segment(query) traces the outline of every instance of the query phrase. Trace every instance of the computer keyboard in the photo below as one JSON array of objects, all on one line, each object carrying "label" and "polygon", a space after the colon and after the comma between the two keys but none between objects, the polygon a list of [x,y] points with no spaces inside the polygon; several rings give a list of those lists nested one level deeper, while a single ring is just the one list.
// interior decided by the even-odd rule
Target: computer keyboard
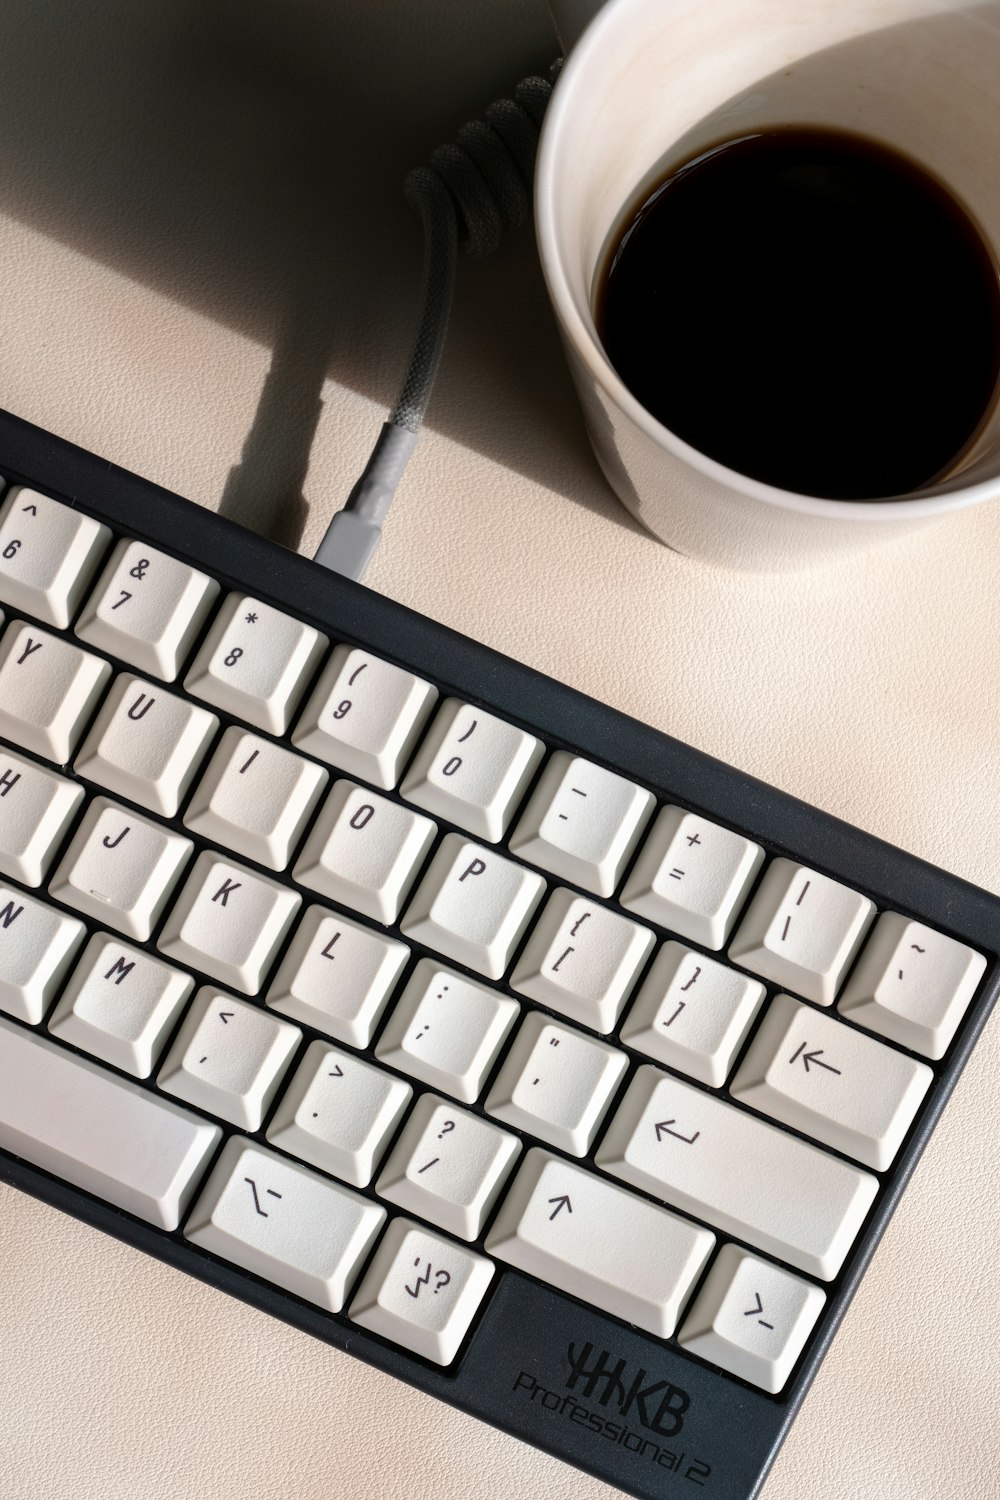
[{"label": "computer keyboard", "polygon": [[722,1500],[756,1494],[997,994],[1000,901],[966,884],[4,413],[0,420],[0,1054],[0,1178],[647,1500],[702,1490]]}]

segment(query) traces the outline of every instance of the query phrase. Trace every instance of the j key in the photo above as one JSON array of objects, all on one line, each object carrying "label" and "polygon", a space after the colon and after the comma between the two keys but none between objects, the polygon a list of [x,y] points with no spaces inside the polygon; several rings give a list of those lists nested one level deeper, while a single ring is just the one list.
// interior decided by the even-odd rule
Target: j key
[{"label": "j key", "polygon": [[307,822],[317,804],[329,777],[321,767],[259,736],[234,726],[228,728],[198,783],[184,818],[185,826],[272,870],[284,870]]},{"label": "j key", "polygon": [[193,991],[194,979],[147,953],[101,932],[92,937],[80,958],[49,1021],[49,1031],[65,1041],[136,1077],[147,1077],[153,1070],[163,1045]]},{"label": "j key", "polygon": [[355,1322],[437,1364],[448,1365],[453,1360],[490,1284],[495,1268],[492,1262],[401,1217],[391,1221],[349,1309],[349,1316]]},{"label": "j key", "polygon": [[306,705],[292,736],[293,743],[308,753],[373,786],[388,790],[395,786],[437,698],[437,689],[417,676],[358,649],[338,645]]},{"label": "j key", "polygon": [[582,1156],[588,1152],[614,1093],[628,1068],[625,1054],[567,1027],[549,1021],[539,1012],[528,1013],[488,1096],[485,1107],[490,1114],[573,1155]]},{"label": "j key", "polygon": [[28,886],[39,886],[47,874],[53,857],[83,800],[83,789],[78,785],[5,748],[0,746],[0,875],[9,876]]},{"label": "j key", "polygon": [[112,673],[108,663],[42,630],[19,621],[10,622],[0,642],[0,736],[45,759],[63,766],[70,760],[84,726]]},{"label": "j key", "polygon": [[430,1093],[420,1097],[379,1177],[376,1189],[379,1195],[464,1240],[476,1239],[522,1148],[516,1137]]},{"label": "j key", "polygon": [[114,682],[91,729],[76,755],[75,768],[82,776],[141,806],[166,817],[175,816],[218,727],[218,718],[204,709],[130,674],[121,674]]},{"label": "j key", "polygon": [[282,1097],[266,1135],[269,1142],[354,1186],[363,1187],[369,1183],[412,1097],[412,1088],[403,1081],[354,1056],[317,1040],[308,1048],[295,1075]]},{"label": "j key", "polygon": [[745,968],[824,1006],[831,1004],[875,914],[872,901],[825,876],[782,857],[772,861],[729,947],[730,958]]},{"label": "j key", "polygon": [[431,958],[418,962],[376,1045],[376,1057],[398,1069],[469,1104],[475,1101],[519,1011],[517,1001],[437,965]]},{"label": "j key", "polygon": [[448,699],[441,707],[400,787],[402,795],[436,816],[454,823],[476,836],[494,843],[503,837],[509,821],[543,755],[545,746],[534,736],[458,699]]},{"label": "j key", "polygon": [[207,850],[199,856],[167,919],[157,944],[161,952],[249,995],[257,993],[300,907],[302,897],[285,886]]},{"label": "j key", "polygon": [[959,942],[897,913],[885,912],[877,920],[837,1008],[855,1022],[933,1060],[943,1057],[986,969],[986,957]]},{"label": "j key", "polygon": [[622,906],[688,939],[714,950],[725,944],[744,899],[765,857],[758,844],[677,806],[663,808],[645,842],[621,896]]},{"label": "j key", "polygon": [[142,942],[150,937],[194,848],[191,841],[101,796],[90,803],[70,845],[50,880],[51,895],[98,921]]},{"label": "j key", "polygon": [[486,848],[470,842],[457,833],[444,837],[400,924],[404,934],[493,979],[501,977],[546,887],[540,876]]},{"label": "j key", "polygon": [[268,992],[267,1005],[276,1011],[359,1049],[367,1046],[410,953],[406,945],[317,905],[306,910]]},{"label": "j key", "polygon": [[428,819],[347,780],[335,781],[295,865],[293,875],[298,882],[335,901],[387,925],[395,921],[436,833],[435,825]]},{"label": "j key", "polygon": [[13,487],[0,507],[0,599],[15,609],[57,628],[67,628],[110,539],[109,529],[73,509],[23,486]]},{"label": "j key", "polygon": [[540,916],[517,963],[510,982],[513,989],[574,1020],[603,1033],[611,1032],[655,941],[651,931],[602,906],[567,889],[555,890]]},{"label": "j key", "polygon": [[670,941],[662,946],[620,1030],[622,1042],[662,1063],[713,1087],[721,1087],[765,997],[764,985],[680,944]]},{"label": "j key", "polygon": [[934,1076],[929,1067],[785,995],[774,998],[729,1089],[734,1097],[879,1171],[890,1166]]},{"label": "j key", "polygon": [[175,1229],[221,1136],[220,1129],[131,1081],[126,1080],[46,1039],[0,1019],[0,1146],[51,1173],[167,1231]]},{"label": "j key", "polygon": [[186,1237],[194,1243],[332,1312],[341,1311],[355,1278],[385,1220],[385,1211],[342,1187],[243,1138],[229,1139],[183,1230]]},{"label": "j key", "polygon": [[30,1024],[38,1024],[46,1012],[85,937],[85,928],[81,922],[11,887],[0,885],[0,1009]]},{"label": "j key", "polygon": [[597,1152],[597,1163],[612,1175],[823,1280],[833,1279],[844,1262],[878,1189],[878,1179],[700,1090],[646,1066],[639,1068]]},{"label": "j key", "polygon": [[76,634],[95,647],[128,662],[139,671],[163,681],[175,680],[219,592],[219,585],[203,573],[137,541],[122,540],[115,549],[76,626]]},{"label": "j key", "polygon": [[255,1007],[208,986],[199,990],[156,1078],[160,1088],[201,1109],[251,1132],[259,1128],[302,1035],[298,1029]]},{"label": "j key", "polygon": [[586,1170],[537,1148],[528,1152],[486,1240],[486,1249],[492,1254],[582,1300],[666,1339],[672,1334],[694,1284],[701,1273],[716,1242],[713,1233],[641,1199]]},{"label": "j key", "polygon": [[720,1252],[679,1334],[679,1343],[710,1362],[771,1393],[781,1392],[825,1303],[825,1294],[817,1287],[731,1243]]},{"label": "j key", "polygon": [[510,850],[521,858],[597,894],[610,897],[656,803],[650,792],[595,764],[560,751],[553,754],[510,840]]},{"label": "j key", "polygon": [[228,595],[184,680],[186,689],[194,695],[270,734],[283,734],[327,646],[327,638],[313,628],[256,599],[239,594]]}]

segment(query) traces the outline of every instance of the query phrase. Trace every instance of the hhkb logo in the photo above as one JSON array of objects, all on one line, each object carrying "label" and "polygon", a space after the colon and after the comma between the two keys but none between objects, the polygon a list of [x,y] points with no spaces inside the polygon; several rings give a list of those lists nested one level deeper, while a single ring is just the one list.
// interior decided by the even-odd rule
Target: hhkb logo
[{"label": "hhkb logo", "polygon": [[603,1407],[614,1406],[622,1417],[630,1416],[648,1430],[664,1437],[674,1437],[681,1431],[684,1415],[690,1404],[690,1396],[683,1389],[665,1380],[649,1377],[645,1368],[639,1367],[629,1382],[626,1361],[614,1358],[606,1349],[595,1355],[594,1345],[587,1341],[578,1351],[576,1344],[570,1344],[567,1357],[571,1372],[566,1382],[567,1389],[578,1391],[582,1398],[595,1400]]}]

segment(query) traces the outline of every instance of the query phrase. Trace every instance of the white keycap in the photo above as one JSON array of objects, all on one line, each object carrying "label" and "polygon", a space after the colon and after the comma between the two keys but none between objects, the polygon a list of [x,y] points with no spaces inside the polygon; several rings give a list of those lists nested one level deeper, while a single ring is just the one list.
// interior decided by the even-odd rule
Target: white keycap
[{"label": "white keycap", "polygon": [[448,1365],[453,1360],[484,1297],[495,1270],[492,1262],[401,1217],[391,1221],[350,1307],[349,1316],[355,1322],[437,1364]]},{"label": "white keycap", "polygon": [[715,1088],[725,1083],[733,1062],[766,996],[764,985],[678,943],[670,941],[662,946],[620,1030],[622,1043]]},{"label": "white keycap", "polygon": [[261,1010],[207,985],[199,990],[157,1076],[158,1087],[206,1111],[251,1132],[259,1128],[302,1035],[297,1028]]},{"label": "white keycap", "polygon": [[597,1151],[597,1164],[616,1177],[825,1281],[835,1277],[854,1241],[879,1187],[877,1178],[705,1092],[667,1076],[650,1065],[638,1070]]},{"label": "white keycap", "polygon": [[268,992],[267,1005],[280,1013],[360,1049],[367,1046],[410,954],[407,946],[317,905],[307,908]]},{"label": "white keycap", "polygon": [[485,1242],[489,1253],[609,1314],[667,1339],[673,1332],[691,1291],[715,1244],[714,1234],[632,1195],[591,1172],[535,1147],[527,1154]]},{"label": "white keycap", "polygon": [[267,1132],[268,1140],[285,1151],[353,1185],[363,1187],[368,1185],[412,1096],[412,1087],[381,1069],[318,1040],[309,1046],[295,1075],[283,1095]]},{"label": "white keycap", "polygon": [[76,634],[94,646],[162,681],[175,680],[218,594],[219,585],[204,574],[139,541],[120,540],[76,624]]},{"label": "white keycap", "polygon": [[551,895],[518,961],[510,982],[513,989],[570,1018],[603,1033],[612,1031],[655,940],[651,931],[563,887]]},{"label": "white keycap", "polygon": [[729,957],[745,968],[824,1006],[831,1004],[875,914],[874,904],[867,898],[821,874],[783,858],[773,859],[730,945]]},{"label": "white keycap", "polygon": [[656,804],[652,794],[606,769],[562,750],[553,754],[510,840],[511,851],[524,859],[601,896],[612,896],[623,870]]},{"label": "white keycap", "polygon": [[83,801],[83,788],[0,745],[0,873],[30,886],[39,886],[47,874],[54,853]]},{"label": "white keycap", "polygon": [[222,605],[184,681],[188,692],[275,736],[283,734],[328,644],[327,637],[309,626],[248,595],[230,594]]},{"label": "white keycap", "polygon": [[548,1021],[541,1013],[528,1013],[485,1102],[485,1108],[490,1114],[573,1155],[584,1156],[592,1144],[612,1098],[627,1069],[627,1059],[622,1052],[560,1024]]},{"label": "white keycap", "polygon": [[338,1312],[343,1307],[354,1280],[385,1220],[385,1210],[304,1168],[236,1136],[225,1147],[185,1226],[184,1234],[190,1241],[329,1311]]},{"label": "white keycap", "polygon": [[130,674],[121,674],[114,682],[91,729],[76,755],[75,768],[81,775],[140,805],[169,818],[175,816],[218,727],[218,718],[206,710]]},{"label": "white keycap", "polygon": [[292,736],[294,745],[349,774],[382,789],[394,788],[437,698],[437,688],[410,673],[361,650],[344,645],[337,647],[308,701]]},{"label": "white keycap", "polygon": [[149,938],[191,854],[191,841],[101,796],[90,803],[72,841],[50,881],[49,889],[60,901],[141,942]]},{"label": "white keycap", "polygon": [[419,1098],[375,1186],[379,1195],[465,1241],[476,1239],[522,1148],[516,1137],[430,1093]]},{"label": "white keycap", "polygon": [[474,1103],[520,1009],[516,1001],[470,980],[425,958],[417,964],[375,1047],[378,1059],[464,1102]]},{"label": "white keycap", "polygon": [[136,1216],[169,1231],[176,1229],[221,1135],[220,1129],[135,1083],[128,1081],[44,1038],[0,1019],[0,1147]]},{"label": "white keycap", "polygon": [[200,854],[167,918],[157,944],[161,952],[249,995],[257,993],[301,905],[301,896],[284,886],[207,850]]},{"label": "white keycap", "polygon": [[934,1060],[943,1057],[986,969],[986,957],[956,940],[896,913],[884,912],[877,920],[837,1008],[857,1024]]},{"label": "white keycap", "polygon": [[737,1245],[728,1244],[722,1248],[678,1336],[681,1346],[770,1393],[778,1394],[783,1388],[827,1299],[821,1290],[769,1262],[762,1261]]},{"label": "white keycap", "polygon": [[395,921],[436,833],[435,825],[427,818],[346,780],[335,781],[294,867],[294,880],[329,898],[387,925]]},{"label": "white keycap", "polygon": [[491,843],[503,837],[510,819],[545,751],[538,738],[456,698],[445,700],[423,740],[401,786],[402,795],[434,814]]},{"label": "white keycap", "polygon": [[67,627],[111,537],[108,528],[73,509],[23,486],[12,487],[0,508],[0,599],[15,609],[58,628]]},{"label": "white keycap", "polygon": [[328,780],[327,773],[314,763],[234,725],[226,731],[193,794],[183,821],[188,828],[272,870],[284,870]]},{"label": "white keycap", "polygon": [[0,736],[45,759],[63,766],[70,760],[81,732],[111,675],[110,664],[44,631],[20,621],[11,621],[0,643]]},{"label": "white keycap", "polygon": [[455,833],[444,837],[428,870],[416,890],[400,925],[404,934],[489,977],[500,979],[546,888],[541,876]]},{"label": "white keycap", "polygon": [[195,987],[192,977],[102,932],[93,936],[80,958],[49,1021],[49,1030],[61,1039],[137,1077],[147,1077],[153,1070],[163,1045]]},{"label": "white keycap", "polygon": [[765,857],[760,846],[734,832],[676,806],[664,806],[646,840],[622,893],[621,905],[686,938],[712,949],[723,948],[745,897]]},{"label": "white keycap", "polygon": [[774,998],[729,1089],[732,1095],[760,1111],[881,1172],[891,1164],[934,1077],[929,1067],[785,995]]},{"label": "white keycap", "polygon": [[30,1024],[36,1024],[42,1020],[85,936],[85,928],[81,922],[11,887],[0,885],[0,1009]]}]

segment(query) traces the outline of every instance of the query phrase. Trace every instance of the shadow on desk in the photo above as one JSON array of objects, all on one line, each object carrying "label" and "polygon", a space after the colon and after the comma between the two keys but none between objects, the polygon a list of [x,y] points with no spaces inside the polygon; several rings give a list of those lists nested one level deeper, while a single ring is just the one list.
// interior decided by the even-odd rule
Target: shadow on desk
[{"label": "shadow on desk", "polygon": [[[83,9],[55,0],[36,0],[0,14],[5,99],[0,136],[0,208],[60,242],[274,350],[271,369],[240,463],[230,474],[222,508],[294,547],[304,522],[303,484],[326,376],[388,407],[394,398],[416,311],[421,249],[419,231],[401,199],[403,173],[528,72],[544,70],[557,49],[544,0],[434,0],[417,7],[394,0],[285,0],[277,7],[264,0],[101,0]],[[589,455],[528,230],[524,229],[487,264],[463,264],[451,336],[429,421],[449,437],[629,525]]]}]

